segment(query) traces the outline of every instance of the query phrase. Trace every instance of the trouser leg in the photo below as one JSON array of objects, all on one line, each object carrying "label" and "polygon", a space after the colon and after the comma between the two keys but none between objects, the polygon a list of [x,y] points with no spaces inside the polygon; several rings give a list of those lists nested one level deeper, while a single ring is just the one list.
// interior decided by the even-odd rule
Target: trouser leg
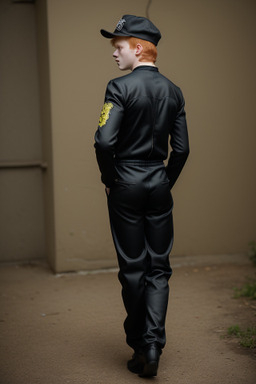
[{"label": "trouser leg", "polygon": [[[146,308],[146,324],[143,339],[145,345],[156,341],[162,349],[166,344],[165,323],[169,294],[169,286],[168,282],[172,272],[169,261],[169,255],[171,251],[173,240],[172,202],[170,192],[164,189],[158,190],[157,193],[159,199],[158,206],[160,202],[169,202],[169,209],[163,212],[161,209],[151,211],[150,207],[146,219],[145,229],[146,239],[146,244],[148,255],[148,272],[146,275],[146,290],[145,294]],[[150,206],[157,206],[152,200],[151,195]]]},{"label": "trouser leg", "polygon": [[147,252],[145,247],[144,226],[144,220],[143,215],[139,210],[139,206],[138,201],[142,199],[141,191],[137,190],[134,185],[117,185],[111,190],[108,202],[111,230],[117,254],[120,271],[118,276],[122,287],[122,296],[127,315],[124,325],[126,336],[127,344],[135,350],[139,349],[141,344],[141,340],[145,325],[145,278],[147,266]]}]

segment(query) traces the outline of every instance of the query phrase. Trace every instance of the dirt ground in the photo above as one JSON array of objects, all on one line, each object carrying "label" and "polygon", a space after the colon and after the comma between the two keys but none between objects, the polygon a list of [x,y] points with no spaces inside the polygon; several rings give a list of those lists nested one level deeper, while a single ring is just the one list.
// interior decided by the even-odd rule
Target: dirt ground
[{"label": "dirt ground", "polygon": [[166,326],[167,334],[167,344],[161,357],[158,377],[151,379],[142,379],[126,370],[126,361],[130,358],[132,351],[126,346],[122,323],[125,317],[116,270],[91,273],[84,272],[54,275],[45,264],[23,265],[2,265],[0,269],[0,296],[1,300],[0,319],[0,384],[83,384],[124,384],[151,381],[158,383],[187,384],[256,384],[256,351],[243,349],[236,339],[226,337],[228,327],[238,325],[242,328],[256,324],[256,303],[248,299],[233,299],[233,288],[241,286],[248,276],[255,276],[256,271],[246,257],[225,256],[221,257],[175,258],[171,259],[174,272],[170,282],[171,292]]}]

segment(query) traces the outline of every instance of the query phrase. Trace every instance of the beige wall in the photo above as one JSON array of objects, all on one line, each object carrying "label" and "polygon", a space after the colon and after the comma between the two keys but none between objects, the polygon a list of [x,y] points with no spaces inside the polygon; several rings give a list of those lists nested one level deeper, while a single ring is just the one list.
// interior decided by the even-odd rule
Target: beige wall
[{"label": "beige wall", "polygon": [[[149,11],[150,17],[161,30],[163,37],[159,45],[159,57],[158,64],[160,71],[181,87],[185,97],[191,147],[191,155],[182,175],[173,191],[175,202],[174,217],[175,229],[174,255],[241,253],[246,252],[249,241],[256,240],[256,208],[255,153],[256,131],[254,114],[256,73],[255,39],[256,29],[254,18],[256,6],[254,1],[213,0],[152,0]],[[110,233],[104,192],[94,155],[93,138],[103,101],[106,84],[110,78],[122,75],[112,59],[112,49],[108,41],[99,35],[100,28],[113,29],[119,18],[126,12],[144,16],[148,1],[116,0],[87,2],[83,0],[37,0],[36,5],[38,33],[38,54],[39,62],[41,121],[43,136],[43,158],[49,166],[44,178],[47,250],[47,256],[53,269],[60,271],[116,266],[115,254]]]},{"label": "beige wall", "polygon": [[42,158],[39,108],[36,39],[35,10],[33,4],[14,4],[8,0],[0,0],[0,261],[16,261],[36,259],[42,259],[45,255],[43,194],[42,196],[42,171],[40,167],[28,168],[19,168],[22,166],[35,163],[40,164]]},{"label": "beige wall", "polygon": [[53,155],[52,132],[51,98],[50,70],[49,55],[48,17],[47,12],[47,2],[44,0],[36,2],[36,19],[37,31],[36,35],[37,39],[37,52],[39,79],[40,120],[41,121],[42,145],[43,158],[47,165],[47,170],[44,174],[43,183],[44,208],[45,226],[45,254],[53,270],[56,270],[56,242],[55,219],[53,167]]},{"label": "beige wall", "polygon": [[[249,241],[256,238],[255,197],[256,190],[254,153],[255,133],[255,122],[253,108],[255,101],[255,25],[254,21],[255,3],[248,0],[234,2],[230,0],[219,1],[203,0],[169,1],[151,1],[150,16],[162,32],[163,38],[159,46],[159,69],[180,86],[186,98],[191,147],[191,156],[182,176],[173,192],[175,200],[175,239],[174,254],[216,254],[245,252]],[[56,236],[56,270],[64,270],[110,266],[116,263],[109,228],[104,190],[100,182],[93,147],[93,138],[103,100],[106,83],[110,78],[121,75],[111,58],[112,50],[107,40],[103,39],[99,33],[100,28],[112,29],[120,17],[127,12],[145,16],[147,1],[97,1],[89,3],[81,0],[69,1],[52,0],[47,2],[52,128],[54,186],[54,208]]]},{"label": "beige wall", "polygon": [[[169,7],[169,14],[172,20],[171,27],[164,21],[162,31],[166,34],[169,28],[171,42],[164,41],[161,49],[166,52],[169,46],[173,47],[169,56],[164,52],[162,69],[173,77],[181,86],[186,97],[191,146],[191,156],[187,167],[174,193],[176,202],[176,238],[175,253],[200,254],[210,253],[214,254],[243,252],[247,250],[248,242],[256,239],[256,205],[255,150],[256,126],[254,114],[256,82],[256,55],[255,44],[256,26],[254,20],[256,5],[254,1],[209,1],[186,1],[176,8]],[[170,70],[165,64],[170,61]]]}]

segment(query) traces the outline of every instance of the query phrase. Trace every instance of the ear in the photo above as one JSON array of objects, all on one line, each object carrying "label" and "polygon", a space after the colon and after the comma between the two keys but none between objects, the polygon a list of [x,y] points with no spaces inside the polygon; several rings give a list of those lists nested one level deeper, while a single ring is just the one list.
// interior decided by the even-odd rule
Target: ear
[{"label": "ear", "polygon": [[142,45],[139,43],[137,43],[136,46],[135,53],[136,55],[140,55],[142,53],[143,49]]}]

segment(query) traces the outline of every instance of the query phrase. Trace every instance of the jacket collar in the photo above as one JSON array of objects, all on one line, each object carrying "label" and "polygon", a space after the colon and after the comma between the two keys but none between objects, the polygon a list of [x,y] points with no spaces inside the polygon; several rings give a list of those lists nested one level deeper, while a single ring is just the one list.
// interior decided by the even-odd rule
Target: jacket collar
[{"label": "jacket collar", "polygon": [[158,71],[158,68],[154,66],[148,65],[140,65],[142,66],[137,66],[136,69],[135,67],[133,71],[144,70],[154,71]]}]

